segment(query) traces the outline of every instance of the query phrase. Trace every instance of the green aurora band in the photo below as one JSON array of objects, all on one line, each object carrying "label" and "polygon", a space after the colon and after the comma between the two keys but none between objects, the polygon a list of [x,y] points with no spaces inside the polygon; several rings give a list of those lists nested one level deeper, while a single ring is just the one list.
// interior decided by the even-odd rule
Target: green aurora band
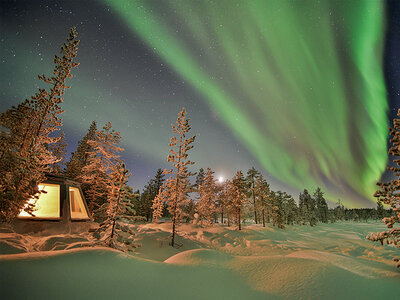
[{"label": "green aurora band", "polygon": [[384,171],[387,161],[387,111],[388,107],[382,70],[384,19],[384,5],[379,1],[214,1],[153,1],[103,0],[121,18],[134,34],[138,36],[181,76],[200,92],[213,110],[217,111],[226,124],[268,172],[279,180],[299,189],[321,186],[327,190],[329,199],[335,202],[339,193],[347,195],[343,202],[350,207],[365,206],[365,198],[372,200],[376,182]]}]

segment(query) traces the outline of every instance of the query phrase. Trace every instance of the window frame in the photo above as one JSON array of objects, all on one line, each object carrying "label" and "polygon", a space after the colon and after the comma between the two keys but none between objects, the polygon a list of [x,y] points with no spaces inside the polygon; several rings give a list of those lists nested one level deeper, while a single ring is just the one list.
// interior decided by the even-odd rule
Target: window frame
[{"label": "window frame", "polygon": [[[88,208],[87,203],[80,185],[70,184],[66,184],[66,198],[68,205],[69,216],[69,220],[72,222],[86,221],[91,220],[90,216],[90,212]],[[72,218],[71,206],[70,191],[70,187],[77,188],[79,192],[82,199],[82,201],[86,210],[87,216],[89,217],[85,218]]]}]

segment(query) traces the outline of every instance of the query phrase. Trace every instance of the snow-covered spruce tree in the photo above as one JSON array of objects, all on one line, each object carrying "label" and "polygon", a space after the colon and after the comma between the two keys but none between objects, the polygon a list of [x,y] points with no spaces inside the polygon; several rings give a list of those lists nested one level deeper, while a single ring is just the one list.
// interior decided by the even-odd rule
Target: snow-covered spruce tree
[{"label": "snow-covered spruce tree", "polygon": [[195,187],[198,191],[199,186],[203,184],[205,176],[204,169],[202,168],[200,168],[199,171],[196,176]]},{"label": "snow-covered spruce tree", "polygon": [[60,56],[55,55],[54,61],[55,67],[51,78],[41,74],[38,78],[51,86],[47,89],[41,88],[36,94],[22,103],[0,114],[0,213],[0,220],[10,220],[16,217],[22,208],[29,213],[32,213],[32,205],[25,206],[28,200],[38,193],[38,183],[45,179],[44,174],[49,171],[49,166],[58,161],[49,149],[50,145],[57,142],[59,138],[53,136],[62,124],[60,116],[63,112],[61,106],[65,89],[69,88],[66,84],[66,79],[72,77],[71,70],[79,64],[73,61],[76,56],[79,42],[75,28],[72,28],[66,43],[61,47]]},{"label": "snow-covered spruce tree", "polygon": [[64,132],[62,132],[57,142],[49,145],[49,149],[54,157],[58,160],[54,162],[54,163],[50,165],[50,170],[48,171],[52,174],[58,175],[62,175],[63,171],[63,161],[64,161],[67,150],[67,145],[65,141],[65,137]]},{"label": "snow-covered spruce tree", "polygon": [[385,214],[385,210],[381,201],[378,200],[377,202],[377,206],[376,213],[377,218],[382,220],[384,218]]},{"label": "snow-covered spruce tree", "polygon": [[341,204],[341,200],[339,199],[336,206],[333,211],[334,213],[334,217],[336,221],[343,221],[345,216],[345,209],[343,205]]},{"label": "snow-covered spruce tree", "polygon": [[103,204],[104,210],[106,213],[106,218],[100,225],[99,229],[95,231],[94,236],[111,247],[125,252],[132,251],[135,247],[133,243],[133,239],[134,233],[127,224],[134,217],[135,213],[132,202],[133,195],[127,187],[127,181],[130,175],[131,175],[126,168],[124,163],[119,163],[114,166],[110,176],[109,192],[107,196],[107,202]]},{"label": "snow-covered spruce tree", "polygon": [[[203,184],[205,175],[204,169],[202,168],[201,167],[197,173],[193,187],[194,192],[196,192],[196,195],[194,201],[196,201],[196,202],[200,199],[199,186]],[[195,207],[192,208],[195,210]],[[194,202],[193,203],[194,205]]]},{"label": "snow-covered spruce tree", "polygon": [[[87,133],[85,135],[79,142],[76,151],[72,153],[71,159],[66,165],[65,176],[72,179],[77,180],[82,176],[82,169],[88,164],[89,154],[93,150],[91,145],[87,142],[91,140],[95,140],[95,137],[97,129],[97,125],[95,121],[93,121],[90,126]],[[82,189],[86,191],[85,185],[82,185]]]},{"label": "snow-covered spruce tree", "polygon": [[284,193],[280,191],[275,192],[273,191],[271,192],[272,208],[271,215],[271,219],[273,226],[277,226],[277,227],[282,229],[285,228],[284,224],[285,222],[283,208],[283,203]]},{"label": "snow-covered spruce tree", "polygon": [[316,206],[317,210],[316,210],[318,222],[319,221],[323,223],[328,223],[328,206],[326,201],[324,197],[324,194],[320,188],[318,187],[315,191],[313,196],[316,203]]},{"label": "snow-covered spruce tree", "polygon": [[[388,244],[390,244],[400,248],[400,227],[394,227],[395,223],[400,223],[400,119],[396,117],[393,121],[393,128],[389,128],[391,137],[390,141],[391,145],[387,154],[392,155],[395,165],[387,168],[394,173],[394,179],[389,182],[376,184],[381,188],[373,195],[381,202],[391,207],[393,211],[392,216],[384,217],[383,220],[389,230],[370,234],[366,237],[372,241],[379,241],[382,245],[384,241]],[[400,258],[393,258],[397,262],[396,266],[400,267]],[[400,118],[400,110],[399,108],[397,115]]]},{"label": "snow-covered spruce tree", "polygon": [[238,230],[241,230],[241,217],[246,200],[245,189],[245,180],[242,172],[238,170],[232,180],[232,182],[230,185],[229,192],[229,196],[231,200],[230,207],[233,214],[236,219],[237,224],[238,226]]},{"label": "snow-covered spruce tree", "polygon": [[164,205],[166,197],[166,193],[163,193],[162,188],[161,186],[159,190],[159,191],[155,198],[153,199],[152,204],[152,209],[153,221],[156,223],[158,223],[159,217],[160,219],[163,215],[163,213]]},{"label": "snow-covered spruce tree", "polygon": [[289,225],[293,225],[297,220],[298,216],[298,208],[295,201],[293,197],[285,192],[282,192],[282,208],[284,220],[285,224]]},{"label": "snow-covered spruce tree", "polygon": [[222,182],[217,182],[217,195],[215,204],[216,208],[216,213],[220,214],[221,218],[221,224],[224,224],[224,219],[226,211],[227,213],[228,197],[228,181],[224,181]]},{"label": "snow-covered spruce tree", "polygon": [[188,151],[192,149],[195,136],[191,137],[187,137],[191,129],[186,111],[183,107],[182,110],[178,115],[176,125],[171,124],[172,129],[174,134],[169,143],[170,148],[169,151],[170,153],[167,158],[167,161],[172,164],[173,168],[169,170],[164,170],[164,174],[169,174],[170,176],[164,184],[163,187],[163,192],[166,193],[166,203],[170,214],[172,218],[172,227],[171,246],[175,247],[175,240],[176,228],[177,226],[185,216],[185,208],[191,200],[189,199],[188,194],[192,189],[190,184],[188,178],[193,175],[188,169],[188,166],[195,164],[188,159]]},{"label": "snow-covered spruce tree", "polygon": [[247,193],[250,198],[252,202],[254,213],[254,218],[255,224],[258,224],[257,213],[256,197],[255,188],[255,181],[257,177],[260,173],[253,167],[252,168],[248,170],[246,180],[247,189],[248,193]]},{"label": "snow-covered spruce tree", "polygon": [[272,208],[270,200],[269,202],[270,196],[270,188],[268,183],[264,179],[262,174],[259,174],[256,178],[254,184],[254,192],[256,196],[256,207],[258,207],[260,211],[260,213],[262,220],[262,224],[264,228],[265,226],[266,220],[265,216],[267,211],[268,219],[269,222],[269,215],[271,214]]},{"label": "snow-covered spruce tree", "polygon": [[314,226],[317,224],[316,205],[315,200],[312,198],[307,189],[304,189],[303,193],[300,193],[299,200],[299,210],[300,218],[301,222],[303,225],[308,223],[310,226]]},{"label": "snow-covered spruce tree", "polygon": [[140,197],[140,201],[137,205],[137,213],[140,215],[145,216],[147,221],[151,221],[153,213],[153,201],[156,197],[165,179],[164,178],[165,176],[162,169],[158,169],[154,178],[150,179],[145,186],[143,191]]},{"label": "snow-covered spruce tree", "polygon": [[200,221],[202,225],[204,220],[208,225],[212,225],[213,221],[213,216],[216,210],[217,190],[216,179],[215,181],[213,174],[215,173],[209,168],[207,168],[204,178],[203,183],[199,186],[199,190],[200,198],[196,204],[196,211],[199,215]]},{"label": "snow-covered spruce tree", "polygon": [[222,193],[220,195],[221,199],[220,200],[224,206],[224,211],[226,216],[227,222],[227,227],[231,226],[231,222],[233,219],[233,215],[235,214],[232,203],[233,203],[232,192],[233,189],[231,181],[227,179],[224,182]]},{"label": "snow-covered spruce tree", "polygon": [[82,174],[79,179],[82,183],[87,185],[87,189],[85,191],[85,196],[88,202],[89,208],[92,212],[107,201],[110,183],[110,174],[120,162],[118,153],[124,150],[118,146],[121,139],[120,133],[112,129],[112,124],[109,122],[103,126],[102,130],[97,130],[94,139],[87,142],[93,148],[88,154],[88,163],[82,170]]}]

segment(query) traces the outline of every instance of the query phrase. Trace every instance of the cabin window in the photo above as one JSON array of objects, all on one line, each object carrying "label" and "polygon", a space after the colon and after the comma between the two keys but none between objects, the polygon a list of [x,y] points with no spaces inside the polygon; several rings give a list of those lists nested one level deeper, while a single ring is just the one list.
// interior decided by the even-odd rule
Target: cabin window
[{"label": "cabin window", "polygon": [[80,192],[79,188],[70,186],[69,189],[70,209],[71,214],[71,218],[72,220],[81,219],[89,219],[87,211]]},{"label": "cabin window", "polygon": [[33,216],[23,210],[20,213],[18,217],[20,218],[45,219],[60,219],[60,185],[54,184],[43,183],[38,185],[39,189],[45,191],[40,194],[38,199],[34,198],[30,199],[27,203],[34,204]]}]

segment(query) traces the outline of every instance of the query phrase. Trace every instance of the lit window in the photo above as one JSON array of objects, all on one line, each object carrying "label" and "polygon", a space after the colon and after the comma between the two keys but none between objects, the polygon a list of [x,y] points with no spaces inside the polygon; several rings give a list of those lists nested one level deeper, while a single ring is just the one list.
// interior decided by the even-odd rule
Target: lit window
[{"label": "lit window", "polygon": [[71,215],[71,219],[89,219],[87,211],[84,203],[79,189],[75,187],[69,187],[70,208]]},{"label": "lit window", "polygon": [[43,184],[39,184],[39,190],[43,190],[47,193],[40,193],[40,194],[38,199],[33,198],[28,201],[29,204],[34,204],[33,216],[23,210],[20,213],[18,217],[20,218],[43,219],[60,219],[60,185],[54,184],[47,184],[41,183]]}]

